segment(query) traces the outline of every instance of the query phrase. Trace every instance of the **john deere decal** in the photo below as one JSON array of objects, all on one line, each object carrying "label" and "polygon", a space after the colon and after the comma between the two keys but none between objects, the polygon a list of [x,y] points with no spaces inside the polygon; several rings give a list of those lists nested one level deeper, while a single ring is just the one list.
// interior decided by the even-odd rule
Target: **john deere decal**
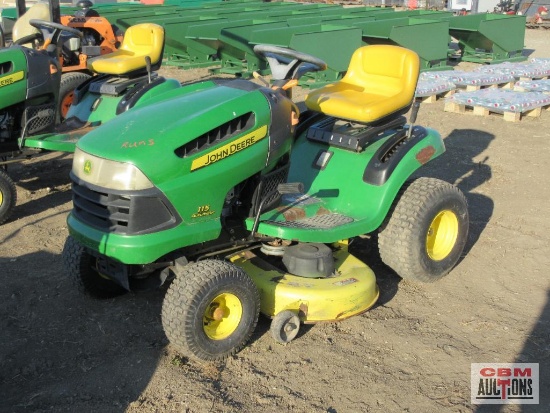
[{"label": "john deere decal", "polygon": [[226,158],[258,142],[267,136],[267,126],[265,125],[237,139],[194,160],[193,161],[191,167],[191,171],[207,166]]},{"label": "john deere decal", "polygon": [[92,168],[92,164],[90,160],[86,160],[83,167],[83,172],[88,175],[91,173]]},{"label": "john deere decal", "polygon": [[23,70],[18,72],[14,73],[0,78],[0,87],[2,87],[10,85],[14,83],[23,79],[24,79],[24,74]]}]

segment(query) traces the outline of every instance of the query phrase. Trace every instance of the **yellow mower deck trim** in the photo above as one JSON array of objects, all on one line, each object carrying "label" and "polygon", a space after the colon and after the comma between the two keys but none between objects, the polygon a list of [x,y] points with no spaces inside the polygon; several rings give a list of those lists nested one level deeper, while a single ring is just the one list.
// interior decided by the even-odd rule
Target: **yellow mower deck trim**
[{"label": "yellow mower deck trim", "polygon": [[346,245],[340,245],[338,250],[334,254],[337,276],[326,278],[307,278],[295,276],[282,272],[274,267],[268,268],[269,264],[262,260],[263,265],[258,262],[259,258],[251,251],[244,251],[232,257],[231,261],[245,271],[255,283],[260,293],[261,301],[260,311],[265,315],[272,317],[284,310],[292,310],[299,314],[302,323],[313,323],[323,321],[339,321],[364,312],[375,304],[379,295],[379,291],[374,273],[368,266],[348,252]]}]

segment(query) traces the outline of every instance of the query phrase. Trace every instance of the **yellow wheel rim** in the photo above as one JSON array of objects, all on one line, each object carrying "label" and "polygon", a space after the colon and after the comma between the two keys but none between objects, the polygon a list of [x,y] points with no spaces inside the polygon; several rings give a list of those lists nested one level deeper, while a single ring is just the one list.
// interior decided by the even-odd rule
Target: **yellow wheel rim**
[{"label": "yellow wheel rim", "polygon": [[203,325],[204,331],[209,338],[213,340],[222,340],[234,333],[238,326],[242,317],[243,309],[241,302],[238,297],[230,293],[222,293],[214,298],[207,307],[203,316]]},{"label": "yellow wheel rim", "polygon": [[0,207],[3,203],[3,194],[1,190],[0,191]]},{"label": "yellow wheel rim", "polygon": [[438,261],[442,260],[450,254],[457,240],[459,230],[458,219],[455,213],[449,210],[443,210],[437,214],[431,223],[428,232],[426,240],[426,247],[428,256],[433,260]]}]

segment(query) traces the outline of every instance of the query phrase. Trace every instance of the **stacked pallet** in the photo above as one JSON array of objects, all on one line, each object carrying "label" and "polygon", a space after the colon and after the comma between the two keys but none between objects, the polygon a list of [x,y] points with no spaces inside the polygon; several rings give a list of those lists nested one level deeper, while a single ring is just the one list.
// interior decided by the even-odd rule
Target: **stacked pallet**
[{"label": "stacked pallet", "polygon": [[539,117],[543,110],[550,110],[550,59],[538,58],[525,63],[506,63],[490,66],[483,66],[471,72],[449,71],[422,73],[417,90],[417,96],[428,103],[434,101],[441,96],[445,97],[444,111],[459,113],[472,113],[479,116],[487,116],[493,114],[500,114],[506,121],[517,122],[526,117]]},{"label": "stacked pallet", "polygon": [[516,122],[520,121],[523,117],[539,117],[543,109],[550,110],[550,96],[542,92],[523,92],[507,89],[483,89],[481,90],[458,93],[447,99],[444,109],[445,111],[459,113],[473,112],[474,115],[481,116],[487,116],[491,114],[502,114],[505,121]]},{"label": "stacked pallet", "polygon": [[508,74],[484,73],[449,70],[444,71],[425,72],[420,75],[416,91],[416,97],[426,103],[432,103],[441,98],[447,98],[453,95],[455,92],[464,90],[471,91],[489,88],[504,88],[509,89],[513,88],[515,77]]},{"label": "stacked pallet", "polygon": [[514,90],[519,91],[536,91],[550,94],[550,79],[541,79],[537,80],[521,80],[515,83]]},{"label": "stacked pallet", "polygon": [[550,76],[550,59],[532,59],[531,61],[523,63],[515,63],[505,62],[500,64],[489,66],[481,66],[475,71],[481,73],[505,74],[513,76],[517,80],[546,79]]},{"label": "stacked pallet", "polygon": [[423,103],[433,103],[440,99],[452,96],[456,90],[456,85],[450,80],[446,78],[439,78],[431,77],[428,72],[425,72],[420,74],[415,93],[415,97]]}]

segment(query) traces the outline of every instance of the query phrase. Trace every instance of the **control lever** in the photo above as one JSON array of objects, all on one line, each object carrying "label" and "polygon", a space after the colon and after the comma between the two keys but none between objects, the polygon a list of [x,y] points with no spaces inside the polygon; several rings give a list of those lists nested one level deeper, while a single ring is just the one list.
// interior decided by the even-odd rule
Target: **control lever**
[{"label": "control lever", "polygon": [[264,84],[264,86],[269,87],[270,87],[270,85],[268,81],[264,78],[256,71],[255,71],[252,73],[254,78],[258,80]]},{"label": "control lever", "polygon": [[407,136],[408,140],[412,135],[412,133],[414,128],[414,124],[416,121],[420,105],[419,101],[415,99],[413,103],[412,110],[409,121],[410,124]]},{"label": "control lever", "polygon": [[260,216],[264,205],[267,200],[277,193],[281,195],[288,194],[299,194],[303,193],[304,189],[303,183],[299,182],[292,183],[288,183],[278,184],[277,188],[267,193],[263,198],[258,207],[254,222],[249,239],[253,240],[259,225]]},{"label": "control lever", "polygon": [[151,59],[149,56],[145,56],[146,70],[147,70],[148,78],[148,83],[151,83],[151,70],[152,65],[151,63]]}]

